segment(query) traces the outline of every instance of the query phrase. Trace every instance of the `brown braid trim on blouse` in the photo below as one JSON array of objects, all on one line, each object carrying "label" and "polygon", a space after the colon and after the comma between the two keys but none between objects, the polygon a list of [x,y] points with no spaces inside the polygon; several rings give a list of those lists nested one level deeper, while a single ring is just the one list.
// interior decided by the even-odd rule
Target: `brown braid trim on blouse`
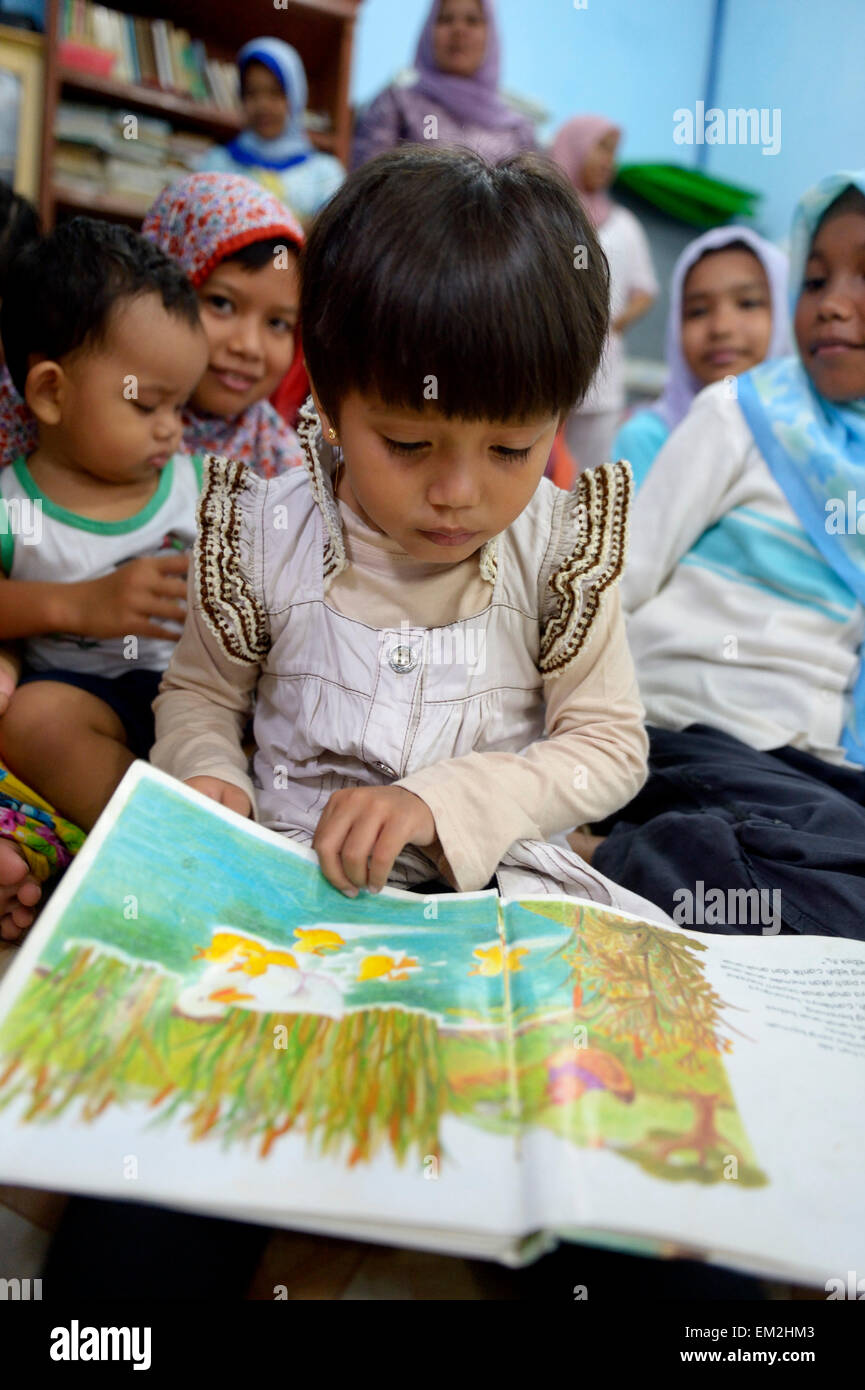
[{"label": "brown braid trim on blouse", "polygon": [[548,581],[545,608],[550,615],[544,623],[541,636],[539,668],[544,677],[558,676],[571,664],[586,644],[604,592],[617,583],[623,571],[627,548],[628,513],[633,492],[632,472],[628,462],[602,464],[580,475],[574,489],[565,500],[562,531],[576,529],[577,541],[570,555],[551,575]]},{"label": "brown braid trim on blouse", "polygon": [[270,643],[267,620],[257,602],[251,585],[244,572],[244,558],[240,541],[241,527],[240,497],[256,477],[245,465],[235,460],[208,454],[204,463],[202,488],[198,506],[198,531],[193,553],[196,599],[204,620],[226,657],[239,664],[259,664],[267,654]]}]

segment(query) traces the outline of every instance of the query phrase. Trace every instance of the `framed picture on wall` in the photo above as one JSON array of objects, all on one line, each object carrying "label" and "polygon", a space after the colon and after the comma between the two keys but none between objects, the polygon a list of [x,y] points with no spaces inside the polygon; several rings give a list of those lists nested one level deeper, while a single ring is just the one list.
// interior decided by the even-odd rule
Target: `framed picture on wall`
[{"label": "framed picture on wall", "polygon": [[0,181],[11,184],[17,192],[35,201],[38,196],[42,108],[44,41],[43,36],[0,24]]}]

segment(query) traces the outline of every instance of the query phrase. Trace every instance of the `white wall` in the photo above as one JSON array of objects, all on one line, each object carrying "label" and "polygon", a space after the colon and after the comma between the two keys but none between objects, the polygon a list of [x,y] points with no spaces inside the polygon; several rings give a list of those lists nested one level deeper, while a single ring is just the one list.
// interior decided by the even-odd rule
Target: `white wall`
[{"label": "white wall", "polygon": [[[705,169],[764,193],[760,226],[773,238],[785,236],[795,200],[806,187],[831,168],[865,166],[865,0],[727,0],[716,95],[718,106],[781,108],[781,150],[776,156],[762,156],[759,146],[709,146]],[[697,148],[673,144],[673,112],[703,99],[714,0],[588,0],[586,9],[576,9],[572,0],[499,0],[504,85],[542,102],[554,117],[545,135],[573,113],[595,110],[607,114],[626,128],[621,158],[695,164]],[[365,0],[359,15],[352,99],[360,103],[372,97],[400,67],[410,64],[427,6],[426,0]]]},{"label": "white wall", "polygon": [[764,156],[753,146],[716,146],[711,149],[707,171],[765,192],[761,215],[771,236],[786,236],[793,208],[800,195],[824,174],[837,169],[865,168],[865,0],[732,0],[728,0],[716,105],[723,108],[744,106],[780,109],[781,149],[776,156]]},{"label": "white wall", "polygon": [[[533,98],[550,110],[553,120],[543,133],[549,134],[568,117],[581,111],[599,111],[622,123],[628,135],[622,153],[627,160],[657,157],[670,146],[673,108],[695,101],[701,94],[712,13],[712,0],[588,0],[587,9],[574,9],[573,0],[498,0],[503,85]],[[425,0],[363,0],[358,21],[352,99],[362,103],[374,95],[400,67],[410,65],[428,5]]]}]

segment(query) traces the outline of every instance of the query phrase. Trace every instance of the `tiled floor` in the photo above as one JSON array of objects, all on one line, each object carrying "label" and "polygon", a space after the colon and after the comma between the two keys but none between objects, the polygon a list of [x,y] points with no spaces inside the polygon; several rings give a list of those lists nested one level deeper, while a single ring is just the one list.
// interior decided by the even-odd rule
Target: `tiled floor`
[{"label": "tiled floor", "polygon": [[248,1296],[255,1300],[286,1299],[290,1301],[392,1301],[475,1300],[492,1297],[490,1281],[478,1274],[474,1262],[424,1252],[406,1251],[330,1238],[286,1232],[274,1235],[266,1251]]},{"label": "tiled floor", "polygon": [[42,1264],[50,1239],[50,1234],[42,1229],[7,1205],[0,1204],[0,1278],[24,1280],[38,1278]]}]

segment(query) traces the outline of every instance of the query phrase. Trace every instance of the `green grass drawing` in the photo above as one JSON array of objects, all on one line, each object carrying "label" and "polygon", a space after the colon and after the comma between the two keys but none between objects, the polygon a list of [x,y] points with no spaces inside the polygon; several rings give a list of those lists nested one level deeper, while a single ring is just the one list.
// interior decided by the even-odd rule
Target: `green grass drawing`
[{"label": "green grass drawing", "polygon": [[254,1143],[265,1158],[279,1137],[292,1131],[304,1134],[321,1154],[339,1154],[351,1165],[370,1158],[386,1143],[401,1163],[411,1153],[440,1156],[439,1123],[450,1097],[435,1021],[428,1015],[395,1008],[357,1009],[340,1018],[231,1010],[220,1020],[199,1021],[174,1013],[177,979],[148,965],[135,966],[81,946],[69,950],[50,974],[34,976],[5,1023],[0,1038],[0,1109],[25,1096],[24,1121],[50,1121],[77,1104],[79,1120],[93,1121],[109,1107],[140,1100],[152,1106],[156,1123],[180,1116],[192,1140],[219,1138],[223,1144]]}]

